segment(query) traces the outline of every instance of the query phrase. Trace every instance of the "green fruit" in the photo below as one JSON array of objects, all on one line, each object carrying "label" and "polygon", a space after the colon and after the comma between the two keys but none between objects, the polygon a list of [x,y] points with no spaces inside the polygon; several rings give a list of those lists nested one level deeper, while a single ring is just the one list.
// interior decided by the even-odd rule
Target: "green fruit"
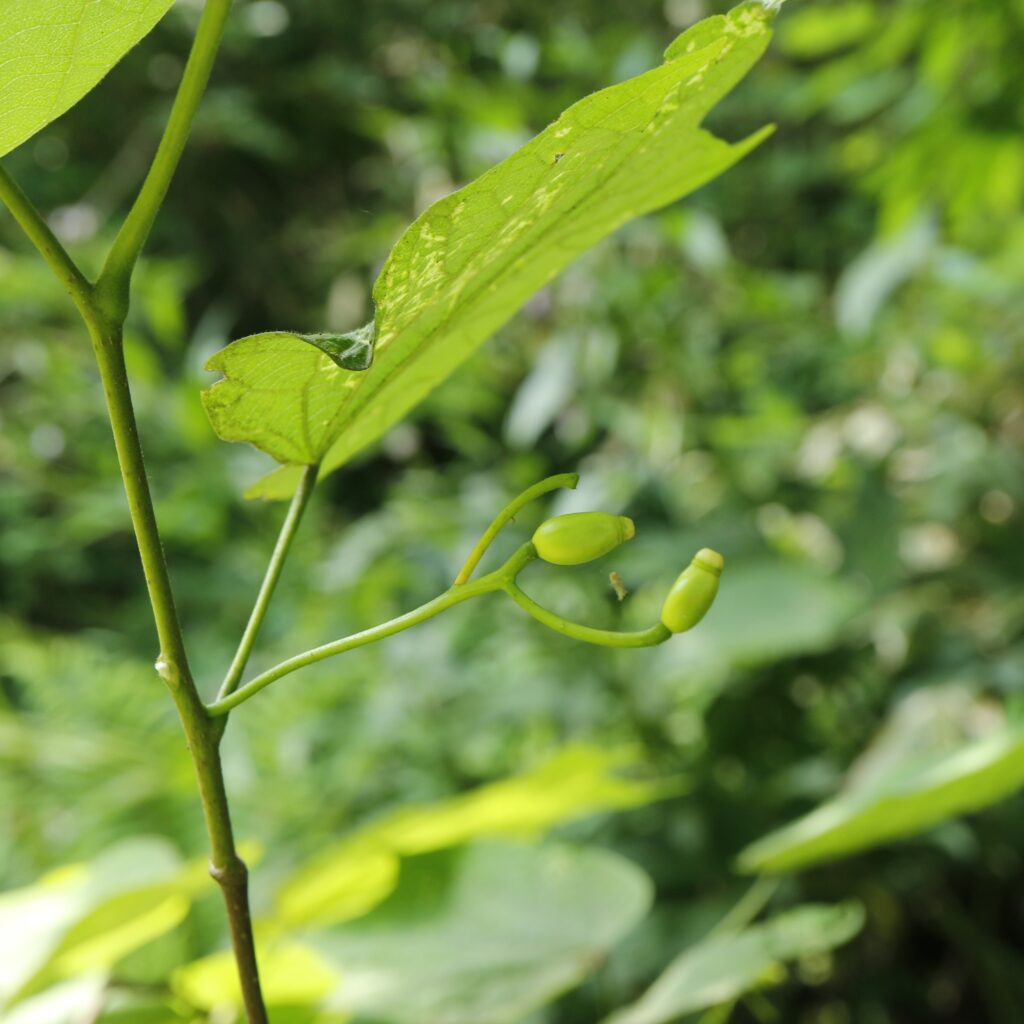
[{"label": "green fruit", "polygon": [[674,633],[684,632],[699,623],[710,608],[718,592],[720,575],[724,566],[724,556],[711,549],[705,548],[700,550],[686,569],[680,574],[664,602],[661,615],[661,622]]},{"label": "green fruit", "polygon": [[601,512],[563,514],[548,520],[541,524],[534,533],[532,541],[540,558],[550,563],[564,566],[582,564],[602,556],[636,535],[633,521],[627,517]]}]

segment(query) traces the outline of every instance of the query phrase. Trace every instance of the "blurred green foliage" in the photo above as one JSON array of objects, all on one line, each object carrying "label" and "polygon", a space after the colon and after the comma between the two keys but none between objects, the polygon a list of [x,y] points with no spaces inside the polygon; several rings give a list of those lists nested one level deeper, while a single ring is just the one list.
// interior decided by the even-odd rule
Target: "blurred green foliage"
[{"label": "blurred green foliage", "polygon": [[[266,624],[254,668],[405,610],[446,587],[488,518],[517,491],[550,472],[580,469],[582,486],[549,505],[559,512],[601,508],[636,519],[638,538],[595,567],[534,570],[534,592],[572,618],[627,629],[654,621],[669,583],[701,545],[727,555],[721,598],[695,633],[650,651],[594,652],[543,631],[500,601],[473,603],[388,643],[315,667],[270,689],[234,716],[224,749],[240,834],[265,850],[253,883],[258,917],[301,864],[404,804],[442,799],[533,767],[571,743],[631,748],[646,778],[682,777],[686,791],[652,804],[559,826],[562,838],[591,841],[625,856],[654,879],[654,910],[585,985],[530,1021],[588,1024],[637,999],[659,972],[724,914],[744,889],[731,865],[745,846],[843,792],[863,793],[1014,733],[1022,708],[1024,432],[1024,3],[951,0],[939,16],[924,0],[791,1],[772,50],[711,121],[730,140],[775,120],[776,137],[687,203],[633,224],[577,262],[403,424],[320,488]],[[267,329],[350,331],[370,316],[369,287],[392,241],[422,207],[506,155],[581,94],[652,66],[675,33],[712,8],[702,0],[628,5],[620,0],[322,3],[239,2],[209,96],[141,271],[127,349],[157,503],[197,675],[211,687],[233,652],[282,511],[238,498],[270,465],[260,454],[215,442],[199,403],[203,361],[229,338]],[[17,889],[61,863],[92,860],[127,837],[163,836],[166,862],[192,863],[205,849],[192,778],[172,708],[150,668],[154,641],[90,351],[63,294],[5,218],[0,246],[0,886]],[[1017,1023],[1024,989],[1024,801],[1017,795],[976,815],[781,881],[780,903],[862,901],[868,922],[854,943],[799,959],[795,971],[731,1017],[817,1024]],[[81,105],[6,159],[68,245],[94,270],[159,135],[198,7],[185,1]],[[220,907],[200,892],[184,920],[116,966],[129,990],[104,1020],[193,1020],[183,988],[150,996],[179,966],[223,948]],[[546,513],[531,508],[504,541],[512,549]],[[632,593],[621,605],[606,578],[614,568]],[[66,999],[81,1008],[88,977]]]}]

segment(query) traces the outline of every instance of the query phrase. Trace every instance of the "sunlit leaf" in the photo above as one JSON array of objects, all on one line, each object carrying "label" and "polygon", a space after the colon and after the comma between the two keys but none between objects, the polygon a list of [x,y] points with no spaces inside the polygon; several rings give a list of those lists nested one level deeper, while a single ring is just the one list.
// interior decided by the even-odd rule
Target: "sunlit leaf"
[{"label": "sunlit leaf", "polygon": [[26,1000],[2,1016],[3,1024],[68,1024],[81,1019],[83,1010],[99,1006],[107,980],[102,974],[74,979],[55,986],[40,994]]},{"label": "sunlit leaf", "polygon": [[621,770],[630,766],[630,757],[621,750],[603,750],[581,745],[568,748],[523,775],[487,785],[469,793],[423,807],[412,807],[397,811],[363,833],[406,855],[436,850],[485,835],[504,835],[536,839],[557,824],[601,811],[637,807],[679,791],[675,781],[648,781],[622,776]]},{"label": "sunlit leaf", "polygon": [[191,902],[180,893],[167,891],[164,886],[155,886],[110,899],[68,931],[54,955],[53,970],[57,975],[68,977],[112,966],[129,953],[172,929],[184,919]]},{"label": "sunlit leaf", "polygon": [[208,370],[221,372],[225,377],[202,393],[203,405],[217,435],[227,441],[247,441],[283,463],[310,465],[318,463],[345,427],[343,396],[357,385],[359,371],[365,370],[372,360],[370,333],[367,329],[343,335],[320,334],[306,335],[284,332],[263,333],[238,340],[213,356],[205,365]]},{"label": "sunlit leaf", "polygon": [[671,1024],[687,1014],[733,1000],[752,990],[782,980],[784,961],[829,950],[848,941],[862,928],[864,917],[862,906],[853,902],[832,906],[806,905],[779,915],[765,923],[749,927],[737,933],[727,933],[708,938],[682,953],[635,1003],[611,1015],[604,1024]]},{"label": "sunlit leaf", "polygon": [[[258,942],[261,985],[265,1002],[270,1007],[316,1004],[338,985],[338,974],[318,953],[304,945],[289,941]],[[242,1005],[236,962],[231,952],[226,950],[185,966],[174,973],[172,988],[191,1005],[208,1010]]]},{"label": "sunlit leaf", "polygon": [[276,908],[279,918],[290,925],[339,922],[361,916],[387,897],[397,884],[401,858],[393,851],[371,842],[365,843],[353,840],[329,848],[311,861],[286,883],[279,894]]},{"label": "sunlit leaf", "polygon": [[105,994],[102,1014],[96,1019],[96,1024],[196,1024],[194,1014],[190,1012],[188,1007],[169,997],[163,998],[159,993],[153,992],[111,989]]},{"label": "sunlit leaf", "polygon": [[913,743],[904,743],[892,735],[855,773],[853,787],[805,816],[755,842],[744,850],[738,859],[741,870],[760,873],[793,871],[925,831],[951,817],[976,811],[1006,798],[1024,785],[1024,732],[1004,726],[992,735],[977,740],[954,743],[924,740],[919,730],[912,733]]},{"label": "sunlit leaf", "polygon": [[[670,45],[663,66],[581,100],[526,146],[468,186],[431,206],[398,241],[375,284],[374,361],[370,369],[335,384],[337,440],[323,461],[324,473],[337,468],[395,424],[574,258],[628,220],[677,200],[730,167],[767,135],[765,130],[733,145],[698,127],[707,113],[739,81],[762,54],[770,38],[772,14],[761,3],[750,3],[699,23]],[[251,496],[284,497],[294,489],[295,471],[283,470],[253,488]]]},{"label": "sunlit leaf", "polygon": [[611,852],[563,847],[534,847],[490,842],[415,858],[404,864],[400,884],[388,900],[368,915],[310,940],[337,967],[343,983],[327,1005],[391,1024],[510,1024],[580,982],[648,910],[652,886],[638,867]]},{"label": "sunlit leaf", "polygon": [[90,863],[59,869],[29,887],[0,895],[0,1007],[9,1006],[66,977],[84,973],[101,974],[129,953],[176,926],[188,910],[188,872],[183,872],[176,853],[165,841],[154,839],[128,840],[110,849]]},{"label": "sunlit leaf", "polygon": [[338,922],[363,914],[393,890],[398,874],[399,858],[454,846],[482,836],[538,837],[560,823],[602,811],[639,806],[679,791],[675,781],[645,781],[624,777],[619,770],[629,766],[629,758],[621,751],[578,746],[564,750],[525,775],[484,786],[474,791],[436,803],[400,809],[323,852],[291,878],[278,896],[277,915],[289,924]]},{"label": "sunlit leaf", "polygon": [[7,153],[65,112],[87,94],[156,24],[172,4],[173,0],[7,0],[0,4],[0,155]]}]

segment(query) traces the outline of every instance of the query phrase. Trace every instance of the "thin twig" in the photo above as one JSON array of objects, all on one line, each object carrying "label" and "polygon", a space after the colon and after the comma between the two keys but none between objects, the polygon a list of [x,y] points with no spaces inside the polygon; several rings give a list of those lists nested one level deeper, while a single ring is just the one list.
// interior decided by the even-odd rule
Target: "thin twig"
[{"label": "thin twig", "polygon": [[319,467],[314,465],[304,467],[300,481],[282,525],[253,609],[235,655],[217,695],[217,701],[221,701],[235,691],[241,679],[286,560],[290,547],[315,486]]}]

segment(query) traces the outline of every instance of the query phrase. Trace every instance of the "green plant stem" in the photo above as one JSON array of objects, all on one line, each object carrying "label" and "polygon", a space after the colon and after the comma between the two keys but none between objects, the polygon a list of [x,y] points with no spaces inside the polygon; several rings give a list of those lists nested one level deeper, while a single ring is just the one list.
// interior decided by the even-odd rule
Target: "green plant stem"
[{"label": "green plant stem", "polygon": [[117,453],[160,645],[159,671],[173,691],[181,686],[177,675],[187,670],[187,658],[166,563],[150,493],[131,397],[120,335],[112,337],[93,332],[92,337]]},{"label": "green plant stem", "polygon": [[748,888],[744,894],[708,933],[708,937],[733,934],[740,931],[752,922],[758,916],[774,895],[781,884],[781,877],[761,876]]},{"label": "green plant stem", "polygon": [[190,133],[192,122],[206,88],[230,9],[232,0],[207,0],[166,126],[146,179],[113,244],[96,285],[96,294],[100,307],[113,323],[122,323],[128,310],[130,283],[134,268],[167,192]]},{"label": "green plant stem", "polygon": [[631,632],[621,632],[594,628],[567,620],[539,604],[523,592],[512,580],[505,584],[504,589],[517,604],[535,619],[554,631],[566,636],[589,644],[617,648],[637,648],[657,645],[671,638],[672,632],[660,622],[646,630]]},{"label": "green plant stem", "polygon": [[499,569],[473,582],[457,587],[450,588],[436,598],[403,615],[381,624],[307,651],[288,659],[254,678],[228,696],[206,705],[206,713],[215,718],[223,715],[247,700],[272,683],[304,667],[351,650],[377,642],[417,625],[467,600],[503,589],[525,565],[537,557],[532,544],[525,544]]},{"label": "green plant stem", "polygon": [[515,515],[524,506],[542,495],[560,488],[575,489],[579,481],[579,473],[568,473],[549,477],[528,488],[501,510],[481,537],[470,554],[454,581],[454,586],[461,586],[467,582],[486,551],[500,531]]},{"label": "green plant stem", "polygon": [[220,887],[224,899],[246,1017],[249,1024],[268,1024],[261,991],[248,897],[248,871],[236,849],[219,751],[222,728],[210,721],[191,674],[149,486],[124,360],[122,326],[128,310],[132,271],[176,167],[214,58],[231,0],[208,0],[164,137],[139,196],[119,234],[96,287],[91,287],[31,204],[5,173],[0,178],[2,197],[75,301],[90,332],[103,387],[120,468],[160,646],[156,667],[176,705],[193,763],[210,844],[210,874]]},{"label": "green plant stem", "polygon": [[4,167],[0,164],[0,199],[8,208],[14,218],[69,294],[88,324],[98,326],[93,300],[93,287],[81,272],[50,228],[42,215]]},{"label": "green plant stem", "polygon": [[315,487],[319,466],[313,465],[304,467],[303,473],[284,520],[253,609],[235,655],[217,695],[217,701],[221,701],[237,689],[282,571],[290,548],[303,514]]},{"label": "green plant stem", "polygon": [[124,360],[121,335],[92,331],[91,335],[100,372],[119,463],[161,649],[157,667],[175,702],[194,764],[211,848],[210,872],[223,891],[248,1024],[266,1024],[248,904],[247,869],[236,850],[219,753],[219,732],[209,720],[191,675],[149,487]]}]

